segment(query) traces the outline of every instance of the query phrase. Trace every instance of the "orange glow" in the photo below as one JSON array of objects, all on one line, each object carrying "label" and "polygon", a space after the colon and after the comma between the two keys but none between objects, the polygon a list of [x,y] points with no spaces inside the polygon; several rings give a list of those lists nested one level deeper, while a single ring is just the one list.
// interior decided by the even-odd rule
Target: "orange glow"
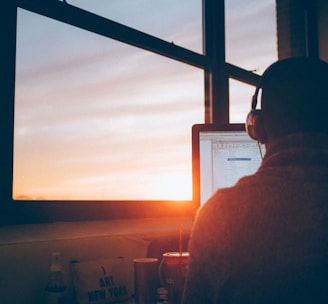
[{"label": "orange glow", "polygon": [[191,200],[192,193],[191,176],[187,174],[183,173],[178,173],[174,174],[168,174],[159,176],[157,181],[153,190],[155,195],[160,197],[164,197],[169,200]]},{"label": "orange glow", "polygon": [[[171,200],[180,201],[191,200],[192,194],[191,174],[185,173],[167,173],[162,176],[160,173],[147,180],[140,177],[139,181],[135,185],[127,186],[124,179],[110,189],[104,189],[106,184],[105,177],[101,178],[79,179],[75,181],[69,181],[61,180],[52,176],[48,177],[44,175],[41,179],[35,176],[35,180],[31,175],[28,179],[17,179],[14,184],[13,195],[13,199],[34,200],[68,200],[72,199],[77,200],[118,200],[122,199],[131,200],[139,200],[143,198],[146,200]],[[113,192],[113,188],[116,188],[116,193]]]}]

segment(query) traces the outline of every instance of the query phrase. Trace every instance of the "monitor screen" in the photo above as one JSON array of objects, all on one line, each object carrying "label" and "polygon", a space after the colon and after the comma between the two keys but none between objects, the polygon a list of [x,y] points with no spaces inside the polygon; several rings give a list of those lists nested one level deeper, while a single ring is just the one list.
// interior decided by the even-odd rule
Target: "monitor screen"
[{"label": "monitor screen", "polygon": [[245,131],[244,125],[238,124],[225,126],[212,124],[198,124],[193,126],[192,131],[193,163],[193,198],[199,205],[203,205],[217,189],[234,185],[241,177],[255,173],[262,162],[262,158],[265,151],[264,145],[260,145],[255,141],[251,139]]}]

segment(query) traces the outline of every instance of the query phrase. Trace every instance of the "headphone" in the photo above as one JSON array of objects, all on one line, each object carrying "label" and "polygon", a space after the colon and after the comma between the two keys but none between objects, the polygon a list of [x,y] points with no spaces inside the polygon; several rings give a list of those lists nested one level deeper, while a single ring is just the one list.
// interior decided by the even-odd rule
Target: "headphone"
[{"label": "headphone", "polygon": [[256,109],[258,101],[258,97],[260,89],[262,89],[264,80],[270,75],[272,70],[274,70],[276,66],[281,65],[281,62],[286,61],[284,60],[280,61],[274,63],[265,70],[258,83],[256,87],[254,95],[252,96],[251,105],[251,109],[246,118],[245,128],[249,136],[253,139],[261,143],[266,143],[267,139],[267,135],[264,127],[263,122],[262,114],[260,109]]},{"label": "headphone", "polygon": [[251,101],[251,109],[247,116],[245,126],[245,128],[249,136],[253,139],[257,141],[262,142],[264,143],[266,138],[262,138],[265,132],[264,133],[262,122],[261,110],[256,108],[258,101],[258,95],[261,88],[263,78],[262,77],[256,89]]}]

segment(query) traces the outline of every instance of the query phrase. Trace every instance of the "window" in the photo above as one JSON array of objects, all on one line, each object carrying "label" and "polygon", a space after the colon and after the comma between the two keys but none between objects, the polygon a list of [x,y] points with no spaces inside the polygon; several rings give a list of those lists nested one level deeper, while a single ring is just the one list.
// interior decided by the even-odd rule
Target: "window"
[{"label": "window", "polygon": [[144,0],[113,0],[109,1],[105,0],[90,1],[86,0],[67,0],[70,4],[92,12],[96,14],[128,26],[157,37],[169,42],[197,52],[202,54],[202,0],[158,0],[154,1]]},{"label": "window", "polygon": [[122,43],[24,10],[18,9],[16,65],[14,166],[13,199],[36,200],[104,200],[108,201],[171,200],[191,200],[192,189],[191,178],[191,153],[190,132],[192,124],[203,120],[203,70]]},{"label": "window", "polygon": [[[275,0],[265,0],[261,1],[251,0],[246,1],[238,0],[225,1],[226,39],[226,60],[227,62],[240,67],[248,71],[256,73],[261,75],[270,64],[277,60],[277,49],[276,42],[277,38],[276,31],[276,27]],[[229,104],[230,108],[229,115],[229,123],[244,123],[251,106],[251,97],[254,93],[254,86],[247,84],[247,78],[239,78],[235,79],[229,79]]]},{"label": "window", "polygon": [[[209,43],[202,51],[203,35],[208,42],[224,31],[225,18],[216,18],[223,7],[224,0],[185,0],[181,1],[163,0],[157,2],[124,0],[116,1],[85,1],[81,0],[55,1],[19,0],[2,7],[1,13],[10,21],[0,28],[2,37],[8,47],[1,50],[1,60],[7,72],[0,84],[5,102],[1,103],[1,142],[5,149],[1,160],[3,187],[0,198],[3,203],[0,211],[4,219],[12,223],[43,222],[58,220],[85,220],[195,214],[196,207],[191,200],[191,125],[213,120],[218,104],[224,121],[239,122],[243,115],[240,111],[240,100],[246,101],[248,110],[250,96],[246,96],[259,78],[243,64],[249,59],[238,61],[243,55],[229,53],[233,45],[227,46],[227,57],[214,58],[216,46],[224,54],[225,43]],[[265,64],[271,62],[275,52],[264,51]],[[230,108],[220,106],[229,102],[229,87],[226,92],[222,83],[229,85],[230,81]],[[228,22],[227,33],[234,27]],[[231,1],[226,1],[228,15]]]},{"label": "window", "polygon": [[249,71],[253,71],[262,74],[267,67],[274,61],[277,60],[276,39],[275,0],[264,0],[260,1],[254,0],[232,0],[230,1],[225,1],[226,39],[226,61],[230,63],[243,68]]},{"label": "window", "polygon": [[247,115],[251,108],[251,98],[254,93],[254,86],[232,79],[229,79],[229,106],[230,104],[229,119],[230,123],[244,123]]}]

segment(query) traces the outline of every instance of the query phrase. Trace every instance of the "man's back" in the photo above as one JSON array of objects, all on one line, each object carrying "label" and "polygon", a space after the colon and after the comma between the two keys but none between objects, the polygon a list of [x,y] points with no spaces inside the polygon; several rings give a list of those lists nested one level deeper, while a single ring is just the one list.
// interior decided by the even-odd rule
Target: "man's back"
[{"label": "man's back", "polygon": [[325,285],[328,279],[328,136],[311,134],[305,135],[295,134],[276,141],[270,148],[259,171],[253,176],[241,179],[235,187],[218,191],[209,201],[201,211],[197,219],[197,227],[193,232],[190,247],[191,256],[186,286],[185,303],[321,303],[328,302],[328,290]]}]

